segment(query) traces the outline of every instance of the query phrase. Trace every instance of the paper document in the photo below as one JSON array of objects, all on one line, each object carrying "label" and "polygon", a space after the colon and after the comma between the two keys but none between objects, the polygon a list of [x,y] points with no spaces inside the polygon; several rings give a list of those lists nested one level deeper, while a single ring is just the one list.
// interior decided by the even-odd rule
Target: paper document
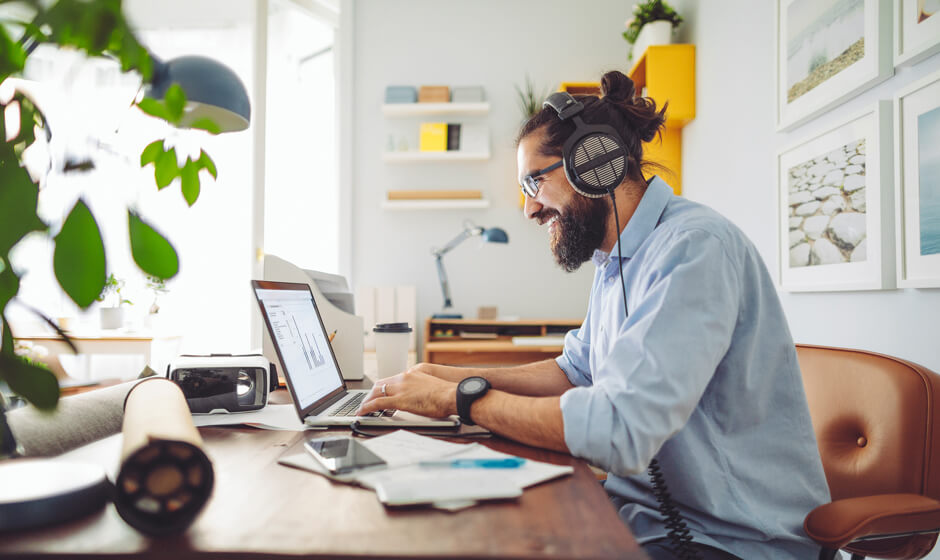
[{"label": "paper document", "polygon": [[195,427],[210,426],[235,425],[246,425],[263,429],[301,431],[308,429],[298,418],[296,410],[292,404],[279,405],[275,404],[269,404],[259,410],[222,414],[197,414],[192,416]]},{"label": "paper document", "polygon": [[478,443],[460,444],[438,440],[401,430],[361,442],[365,446],[385,460],[389,465],[333,476],[306,452],[283,457],[278,462],[282,464],[311,471],[341,482],[354,483],[375,490],[381,502],[387,505],[406,505],[427,503],[439,508],[453,511],[467,507],[479,500],[512,498],[519,496],[524,488],[573,472],[573,467],[555,465],[528,460],[516,468],[448,468],[420,466],[419,462],[432,460],[477,459],[504,459],[512,456],[488,448]]}]

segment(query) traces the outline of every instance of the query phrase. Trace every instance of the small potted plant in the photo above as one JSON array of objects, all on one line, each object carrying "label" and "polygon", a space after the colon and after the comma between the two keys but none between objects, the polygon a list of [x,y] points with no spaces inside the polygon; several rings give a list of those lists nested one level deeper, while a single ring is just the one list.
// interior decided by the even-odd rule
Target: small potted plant
[{"label": "small potted plant", "polygon": [[630,54],[631,59],[638,59],[650,45],[670,44],[673,30],[683,21],[680,15],[668,4],[662,0],[645,0],[635,5],[632,18],[626,22],[626,31],[623,32],[623,36],[632,47]]},{"label": "small potted plant", "polygon": [[542,109],[542,104],[548,96],[550,90],[544,90],[536,87],[528,74],[526,74],[523,88],[516,84],[515,87],[518,97],[519,107],[523,114],[523,120],[528,120]]},{"label": "small potted plant", "polygon": [[107,279],[101,293],[96,300],[99,302],[106,303],[107,306],[99,308],[100,318],[100,325],[101,329],[114,329],[121,328],[124,323],[124,304],[133,305],[131,301],[122,297],[121,292],[125,284],[124,280],[117,278],[112,272]]},{"label": "small potted plant", "polygon": [[158,299],[169,291],[166,285],[167,280],[148,275],[146,279],[146,287],[153,292],[153,298],[146,320],[146,327],[153,328],[157,322],[156,320],[160,310]]}]

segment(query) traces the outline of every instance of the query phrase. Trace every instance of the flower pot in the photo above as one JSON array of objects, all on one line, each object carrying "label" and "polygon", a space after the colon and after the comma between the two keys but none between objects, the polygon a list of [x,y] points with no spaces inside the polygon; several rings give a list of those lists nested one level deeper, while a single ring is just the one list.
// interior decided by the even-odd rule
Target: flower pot
[{"label": "flower pot", "polygon": [[672,41],[672,23],[666,20],[658,20],[646,24],[642,27],[632,48],[632,58],[634,62],[638,60],[649,46],[670,44]]},{"label": "flower pot", "polygon": [[124,310],[120,307],[104,307],[99,309],[100,317],[100,328],[104,330],[107,329],[117,329],[122,327],[124,322]]}]

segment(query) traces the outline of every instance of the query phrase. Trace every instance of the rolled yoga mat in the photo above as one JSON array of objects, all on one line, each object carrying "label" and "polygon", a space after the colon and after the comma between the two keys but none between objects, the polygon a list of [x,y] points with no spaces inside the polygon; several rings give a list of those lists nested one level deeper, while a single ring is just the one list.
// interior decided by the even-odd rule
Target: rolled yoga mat
[{"label": "rolled yoga mat", "polygon": [[193,423],[190,411],[182,392],[174,382],[161,378],[149,378],[137,384],[128,394],[124,403],[123,440],[120,471],[116,480],[113,500],[118,512],[125,521],[139,531],[154,536],[180,533],[193,522],[210,497],[214,483],[213,467],[203,449],[203,442]]}]

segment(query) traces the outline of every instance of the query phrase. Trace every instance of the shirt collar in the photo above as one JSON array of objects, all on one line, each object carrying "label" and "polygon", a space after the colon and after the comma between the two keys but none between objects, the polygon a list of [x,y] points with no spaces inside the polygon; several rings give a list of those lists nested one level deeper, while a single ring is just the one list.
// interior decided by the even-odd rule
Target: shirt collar
[{"label": "shirt collar", "polygon": [[[658,223],[669,201],[673,195],[673,190],[668,184],[656,175],[650,181],[640,202],[621,233],[618,243],[622,246],[623,259],[632,258],[636,251],[651,233]],[[599,250],[595,251],[591,261],[597,266],[603,265],[612,257],[619,256],[616,244],[609,254]]]}]

